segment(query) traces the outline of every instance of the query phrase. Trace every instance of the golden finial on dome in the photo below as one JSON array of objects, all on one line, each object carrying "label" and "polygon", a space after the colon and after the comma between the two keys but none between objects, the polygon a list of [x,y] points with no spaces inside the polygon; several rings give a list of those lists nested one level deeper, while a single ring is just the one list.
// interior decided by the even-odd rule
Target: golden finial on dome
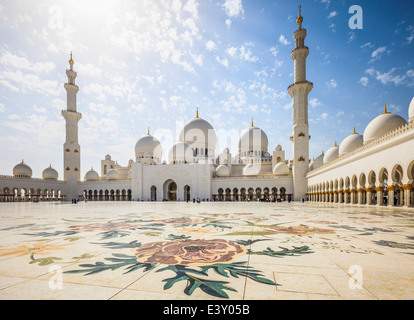
[{"label": "golden finial on dome", "polygon": [[196,117],[197,118],[199,118],[199,109],[197,106]]},{"label": "golden finial on dome", "polygon": [[388,113],[387,111],[387,107],[385,104],[384,106],[384,114]]},{"label": "golden finial on dome", "polygon": [[322,149],[322,155],[324,155],[324,151]]},{"label": "golden finial on dome", "polygon": [[354,134],[358,134],[356,132],[356,128],[354,126],[353,133]]},{"label": "golden finial on dome", "polygon": [[251,125],[251,127],[254,127],[254,118],[252,118]]},{"label": "golden finial on dome", "polygon": [[337,141],[335,141],[335,143],[334,147],[337,147]]},{"label": "golden finial on dome", "polygon": [[296,21],[298,25],[298,29],[301,29],[302,27],[303,17],[301,15],[301,4],[299,7],[299,13],[298,17]]},{"label": "golden finial on dome", "polygon": [[147,135],[150,136],[150,127],[148,127]]}]

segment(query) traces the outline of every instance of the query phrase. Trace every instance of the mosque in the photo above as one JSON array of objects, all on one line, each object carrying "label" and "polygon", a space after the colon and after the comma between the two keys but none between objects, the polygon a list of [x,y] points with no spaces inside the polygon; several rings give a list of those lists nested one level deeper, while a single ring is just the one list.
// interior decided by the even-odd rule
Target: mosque
[{"label": "mosque", "polygon": [[232,155],[227,148],[216,156],[216,133],[210,123],[199,116],[198,109],[194,118],[188,121],[181,130],[178,140],[169,151],[168,162],[162,160],[162,147],[160,141],[149,132],[137,141],[135,148],[135,160],[130,159],[126,167],[122,167],[108,155],[101,162],[100,174],[92,168],[81,180],[81,149],[78,137],[78,123],[83,115],[78,112],[76,99],[79,88],[75,83],[77,75],[71,54],[67,74],[68,82],[64,84],[67,95],[67,109],[62,111],[66,124],[66,140],[63,146],[64,170],[63,180],[59,180],[58,172],[50,166],[43,171],[41,179],[32,177],[32,169],[23,161],[14,167],[12,176],[0,176],[0,202],[69,200],[76,199],[94,201],[218,201],[304,201],[368,205],[378,205],[414,207],[414,97],[409,107],[408,121],[384,108],[384,112],[372,120],[361,135],[354,130],[346,139],[310,161],[309,152],[308,96],[314,85],[306,79],[306,60],[310,49],[304,45],[307,32],[302,26],[303,19],[299,8],[298,28],[293,35],[295,46],[291,54],[294,65],[294,83],[287,88],[292,100],[293,119],[290,139],[293,145],[291,161],[286,159],[284,150],[279,144],[270,152],[266,133],[252,123],[239,136],[237,155]]}]

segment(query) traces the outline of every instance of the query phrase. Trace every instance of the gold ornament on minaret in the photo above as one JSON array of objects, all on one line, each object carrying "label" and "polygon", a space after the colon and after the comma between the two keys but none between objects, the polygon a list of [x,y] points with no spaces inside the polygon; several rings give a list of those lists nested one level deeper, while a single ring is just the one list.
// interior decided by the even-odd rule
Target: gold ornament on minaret
[{"label": "gold ornament on minaret", "polygon": [[299,15],[296,21],[298,25],[298,26],[299,31],[302,27],[303,17],[301,15],[301,4],[299,7]]},{"label": "gold ornament on minaret", "polygon": [[71,51],[69,63],[72,67],[74,64],[74,62],[72,57],[72,53]]}]

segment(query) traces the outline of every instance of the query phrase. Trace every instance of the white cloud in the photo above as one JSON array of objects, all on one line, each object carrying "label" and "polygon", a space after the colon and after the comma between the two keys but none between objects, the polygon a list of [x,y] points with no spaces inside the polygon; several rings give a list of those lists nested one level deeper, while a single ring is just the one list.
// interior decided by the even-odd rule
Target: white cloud
[{"label": "white cloud", "polygon": [[87,77],[100,78],[102,75],[102,70],[98,67],[90,63],[84,64],[79,62],[79,63],[76,64],[77,73],[83,77]]},{"label": "white cloud", "polygon": [[[5,71],[0,74],[0,84],[1,84],[16,92],[21,90],[24,92],[35,92],[42,93],[48,95],[59,95],[60,92],[57,81],[48,80],[44,80],[40,79],[37,75],[29,74],[25,74],[20,71]],[[17,86],[12,85],[10,82],[14,82]]]},{"label": "white cloud", "polygon": [[330,0],[322,0],[320,1],[322,4],[326,4],[326,8],[328,8],[330,3]]},{"label": "white cloud", "polygon": [[368,85],[369,81],[368,77],[364,76],[362,76],[359,81],[360,84],[365,87]]},{"label": "white cloud", "polygon": [[105,104],[100,103],[96,103],[90,102],[88,106],[91,111],[95,113],[109,115],[113,116],[117,114],[116,109],[114,106],[110,106]]},{"label": "white cloud", "polygon": [[2,103],[0,103],[0,112],[5,112],[6,108],[5,110],[5,105]]},{"label": "white cloud", "polygon": [[326,82],[325,81],[325,85],[329,88],[336,88],[337,86],[337,81],[336,83],[335,79],[332,79],[330,80]]},{"label": "white cloud", "polygon": [[231,47],[227,49],[226,52],[229,55],[234,58],[236,56],[238,49],[235,47]]},{"label": "white cloud", "polygon": [[322,113],[321,115],[321,119],[326,120],[328,117],[328,113]]},{"label": "white cloud", "polygon": [[247,45],[252,45],[250,44],[246,44],[246,46],[244,45],[243,44],[240,48],[232,47],[228,48],[226,51],[227,54],[233,58],[237,57],[238,56],[241,60],[251,62],[256,62],[260,59],[258,57],[253,55],[250,48],[248,48]]},{"label": "white cloud", "polygon": [[225,10],[227,15],[231,18],[234,18],[244,14],[243,3],[242,5],[242,0],[227,0],[221,5],[223,6]]},{"label": "white cloud", "polygon": [[338,15],[338,12],[337,11],[334,11],[330,12],[329,16],[326,18],[330,19]]},{"label": "white cloud", "polygon": [[372,49],[375,45],[369,42],[365,43],[366,44],[359,46],[363,49]]},{"label": "white cloud", "polygon": [[409,25],[406,29],[406,32],[407,30],[409,34],[406,38],[408,46],[410,44],[411,44],[414,39],[414,27],[413,25]]},{"label": "white cloud", "polygon": [[205,44],[207,45],[205,45],[207,50],[211,52],[212,51],[217,49],[217,46],[214,41],[210,40]]},{"label": "white cloud", "polygon": [[313,98],[309,101],[309,105],[314,108],[321,105],[321,101],[320,103],[319,99],[315,98]]},{"label": "white cloud", "polygon": [[7,67],[11,67],[16,69],[20,69],[32,71],[36,73],[45,73],[47,74],[51,72],[55,69],[55,64],[51,62],[36,63],[32,63],[28,61],[25,57],[20,57],[13,54],[9,52],[4,52],[0,60],[0,64],[1,64]]},{"label": "white cloud", "polygon": [[279,42],[284,45],[289,45],[290,43],[282,33],[279,38]]},{"label": "white cloud", "polygon": [[371,58],[370,63],[377,61],[375,60],[380,60],[382,55],[386,50],[388,48],[384,47],[379,47],[379,48],[373,51],[371,55]]},{"label": "white cloud", "polygon": [[273,56],[277,56],[277,55],[279,51],[277,48],[273,47],[270,49],[270,50],[273,55]]},{"label": "white cloud", "polygon": [[227,58],[219,59],[221,58],[217,56],[216,59],[217,63],[218,61],[219,63],[227,68],[229,67],[229,62]]},{"label": "white cloud", "polygon": [[387,72],[383,73],[373,68],[368,68],[370,69],[365,70],[365,73],[373,77],[384,85],[386,85],[389,83],[394,83],[395,86],[398,86],[402,84],[407,83],[408,86],[413,86],[413,82],[406,82],[408,76],[409,78],[411,73],[409,69],[405,75],[395,75],[394,72],[398,69],[394,68],[393,68]]}]

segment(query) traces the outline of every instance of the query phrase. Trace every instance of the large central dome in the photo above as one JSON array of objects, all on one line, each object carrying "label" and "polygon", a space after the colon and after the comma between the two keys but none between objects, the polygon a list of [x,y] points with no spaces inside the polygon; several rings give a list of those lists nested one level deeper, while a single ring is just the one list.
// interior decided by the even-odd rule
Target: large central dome
[{"label": "large central dome", "polygon": [[244,130],[241,134],[239,138],[239,153],[240,157],[245,157],[249,156],[252,151],[254,156],[261,156],[265,154],[268,150],[268,139],[266,133],[258,127],[254,126],[252,121],[252,125],[248,128]]},{"label": "large central dome", "polygon": [[186,143],[194,150],[198,149],[199,152],[203,151],[203,154],[207,155],[205,150],[207,150],[209,156],[213,156],[216,148],[216,140],[217,140],[215,131],[211,124],[207,121],[199,117],[197,112],[196,117],[187,122],[184,126],[180,133],[179,140]]}]

